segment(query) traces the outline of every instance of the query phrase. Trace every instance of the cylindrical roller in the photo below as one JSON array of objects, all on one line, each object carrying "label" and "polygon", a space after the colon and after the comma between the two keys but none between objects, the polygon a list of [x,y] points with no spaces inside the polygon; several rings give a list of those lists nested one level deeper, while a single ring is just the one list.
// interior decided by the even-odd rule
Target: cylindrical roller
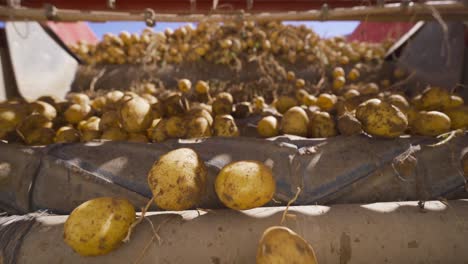
[{"label": "cylindrical roller", "polygon": [[[362,205],[308,206],[291,207],[285,225],[301,236],[313,246],[320,264],[333,263],[361,264],[372,263],[465,263],[468,258],[466,239],[468,235],[468,200],[449,201],[448,205],[437,201],[426,202],[424,209],[420,209],[417,202],[397,202]],[[151,242],[153,235],[152,226],[145,220],[135,230],[129,242],[107,255],[98,257],[82,257],[75,253],[63,241],[63,226],[66,216],[46,216],[37,218],[37,222],[25,235],[16,259],[18,264],[41,263],[48,263],[52,260],[63,263],[87,263],[91,264],[124,263],[168,263],[254,263],[258,242],[262,234],[268,227],[279,225],[284,207],[258,208],[242,212],[230,210],[216,210],[204,212],[193,211],[157,213],[151,214],[149,218],[160,238]]]}]

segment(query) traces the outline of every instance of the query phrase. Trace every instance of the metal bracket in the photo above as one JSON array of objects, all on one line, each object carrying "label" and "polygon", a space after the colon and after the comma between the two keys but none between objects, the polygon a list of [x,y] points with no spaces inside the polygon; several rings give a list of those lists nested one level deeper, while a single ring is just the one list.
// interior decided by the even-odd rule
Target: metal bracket
[{"label": "metal bracket", "polygon": [[44,7],[44,11],[45,17],[49,20],[58,20],[58,9],[53,5],[49,4],[45,4]]},{"label": "metal bracket", "polygon": [[321,12],[320,15],[320,20],[322,20],[322,21],[327,19],[329,12],[329,8],[328,4],[324,3],[321,8],[320,11]]},{"label": "metal bracket", "polygon": [[156,14],[154,10],[150,8],[148,8],[144,10],[144,20],[147,26],[150,27],[154,27],[156,24]]}]

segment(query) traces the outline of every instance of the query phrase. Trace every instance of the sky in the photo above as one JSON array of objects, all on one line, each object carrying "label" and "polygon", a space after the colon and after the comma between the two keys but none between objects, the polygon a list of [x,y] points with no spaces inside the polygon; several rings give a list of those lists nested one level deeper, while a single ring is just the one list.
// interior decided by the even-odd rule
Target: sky
[{"label": "sky", "polygon": [[[331,37],[341,35],[346,35],[352,33],[359,23],[354,21],[348,22],[337,21],[321,22],[296,22],[293,21],[289,22],[285,22],[285,24],[293,24],[297,25],[304,24],[312,29],[322,37]],[[131,33],[139,33],[147,26],[142,22],[116,22],[96,23],[92,23],[90,22],[88,23],[99,39],[101,39],[102,35],[108,32],[111,33],[117,34],[121,31],[125,30]],[[162,31],[167,28],[177,28],[185,23],[169,23],[159,22],[154,29],[156,31]]]}]

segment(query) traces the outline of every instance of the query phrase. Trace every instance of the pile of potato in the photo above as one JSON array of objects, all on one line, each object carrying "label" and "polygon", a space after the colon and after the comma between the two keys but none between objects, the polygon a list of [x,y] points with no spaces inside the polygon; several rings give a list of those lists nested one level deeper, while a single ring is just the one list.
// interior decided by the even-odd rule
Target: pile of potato
[{"label": "pile of potato", "polygon": [[334,65],[345,65],[362,61],[380,60],[391,42],[380,44],[354,42],[348,43],[341,37],[326,39],[320,39],[318,35],[304,25],[299,26],[285,25],[280,22],[273,21],[269,22],[237,21],[218,23],[206,21],[200,23],[195,27],[189,24],[173,30],[167,29],[163,32],[153,32],[151,28],[147,28],[140,34],[123,31],[117,35],[110,33],[104,35],[102,41],[95,45],[79,42],[69,48],[88,64],[121,64],[154,63],[159,65],[170,64],[192,63],[198,61],[205,61],[216,64],[229,65],[234,65],[259,55],[271,55],[281,63],[291,64],[300,63],[318,63]]}]

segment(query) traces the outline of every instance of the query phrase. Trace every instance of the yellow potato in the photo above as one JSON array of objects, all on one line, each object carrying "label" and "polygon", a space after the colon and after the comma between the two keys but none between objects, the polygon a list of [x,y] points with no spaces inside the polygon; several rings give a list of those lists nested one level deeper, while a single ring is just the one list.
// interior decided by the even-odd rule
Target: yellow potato
[{"label": "yellow potato", "polygon": [[112,109],[116,111],[118,103],[120,102],[124,95],[125,94],[121,91],[119,91],[115,90],[115,91],[108,92],[105,96],[106,100],[106,108],[110,110]]},{"label": "yellow potato", "polygon": [[58,143],[68,143],[79,142],[80,140],[80,135],[79,131],[71,126],[65,126],[58,129],[55,136],[55,142]]},{"label": "yellow potato", "polygon": [[309,119],[310,119],[309,126],[309,135],[314,138],[322,138],[336,136],[337,134],[336,126],[332,116],[328,113],[327,112],[323,112],[315,111],[310,114]]},{"label": "yellow potato", "polygon": [[275,103],[275,107],[279,113],[283,114],[291,108],[298,105],[298,104],[297,100],[291,97],[287,96],[280,96]]},{"label": "yellow potato", "polygon": [[83,256],[92,256],[105,255],[118,247],[126,236],[132,223],[135,221],[135,210],[132,204],[125,199],[105,197],[101,197],[83,203],[74,209],[64,224],[64,240],[74,251]]},{"label": "yellow potato", "polygon": [[197,116],[190,118],[190,119],[187,126],[187,138],[201,138],[208,137],[212,136],[211,129],[209,122],[206,118],[202,117],[196,117]]},{"label": "yellow potato", "polygon": [[299,102],[304,104],[303,101],[304,103],[304,98],[310,94],[304,89],[298,89],[297,91],[296,89],[295,96],[296,98]]},{"label": "yellow potato", "polygon": [[286,78],[288,81],[292,81],[295,80],[296,77],[294,72],[292,71],[288,71],[286,77]]},{"label": "yellow potato", "polygon": [[212,108],[214,116],[219,115],[226,115],[231,114],[233,106],[233,98],[231,94],[224,92],[222,92],[216,96],[216,98],[212,104]]},{"label": "yellow potato", "polygon": [[279,133],[278,121],[277,120],[274,116],[265,116],[267,117],[263,117],[258,123],[257,126],[257,130],[258,134],[262,137],[268,138],[269,137],[274,137],[278,135]]},{"label": "yellow potato", "polygon": [[166,133],[169,137],[174,138],[181,138],[185,137],[187,133],[187,129],[186,122],[182,117],[178,116],[173,116],[169,118],[168,118],[166,123],[165,125],[166,129]]},{"label": "yellow potato", "polygon": [[124,141],[128,139],[128,135],[126,131],[121,128],[118,128],[112,127],[102,132],[101,139],[105,140],[116,141]]},{"label": "yellow potato", "polygon": [[258,161],[238,161],[226,165],[219,173],[215,181],[215,190],[218,197],[224,205],[232,209],[239,210],[245,210],[262,206],[270,201],[275,193],[276,188],[276,184],[273,176],[271,170],[262,163]]},{"label": "yellow potato", "polygon": [[421,105],[421,109],[426,110],[438,110],[442,109],[446,106],[450,105],[450,95],[448,91],[439,87],[430,87],[427,89],[422,93],[420,101]]},{"label": "yellow potato", "polygon": [[462,107],[453,108],[446,110],[445,113],[449,117],[451,121],[451,125],[452,129],[464,129],[468,128],[468,106],[460,106]]},{"label": "yellow potato", "polygon": [[308,95],[304,97],[302,103],[307,106],[315,106],[317,103],[317,98],[313,95],[308,94]]},{"label": "yellow potato", "polygon": [[208,122],[210,126],[212,126],[214,121],[212,116],[208,110],[201,108],[193,108],[189,111],[188,115],[194,117],[204,117]]},{"label": "yellow potato", "polygon": [[308,133],[309,119],[305,110],[298,106],[294,106],[287,111],[284,115],[281,121],[281,130],[284,134],[288,134],[306,137]]},{"label": "yellow potato", "polygon": [[180,94],[176,93],[175,94],[171,94],[165,101],[164,99],[163,106],[164,110],[162,112],[167,114],[169,116],[173,116],[185,114],[187,107]]},{"label": "yellow potato", "polygon": [[120,116],[120,121],[124,129],[128,132],[142,132],[146,130],[151,125],[152,117],[152,110],[150,104],[144,99],[138,96],[127,95],[122,98],[122,104],[119,112]]},{"label": "yellow potato", "polygon": [[334,92],[337,93],[339,93],[342,89],[344,86],[346,82],[346,79],[343,77],[342,76],[335,78],[333,81],[332,87]]},{"label": "yellow potato", "polygon": [[9,105],[3,105],[5,106],[0,105],[0,130],[5,132],[6,133],[13,131],[14,131],[17,126],[25,119],[27,115],[27,111],[24,106],[18,105],[19,106]]},{"label": "yellow potato", "polygon": [[335,67],[333,70],[332,74],[333,78],[344,77],[345,73],[344,69],[341,67]]},{"label": "yellow potato", "polygon": [[305,87],[305,80],[303,79],[297,79],[295,83],[295,84],[297,88],[301,88]]},{"label": "yellow potato", "polygon": [[64,116],[67,122],[71,124],[77,124],[81,121],[87,118],[91,115],[92,111],[92,109],[90,105],[86,104],[73,104],[65,111]]},{"label": "yellow potato", "polygon": [[378,94],[380,90],[377,84],[375,83],[369,83],[359,86],[359,91],[361,95],[373,95]]},{"label": "yellow potato", "polygon": [[[52,122],[47,118],[39,114],[32,114],[27,117],[20,123],[18,125],[16,130],[24,140],[28,143],[28,141],[33,141],[28,139],[29,135],[33,133],[35,131],[41,128],[52,128]],[[39,132],[35,132],[34,138],[35,137],[36,137]]]},{"label": "yellow potato", "polygon": [[154,96],[152,94],[146,93],[144,93],[140,96],[144,99],[151,105],[153,105],[157,103],[158,103],[158,99]]},{"label": "yellow potato", "polygon": [[263,233],[258,246],[256,258],[256,264],[281,264],[298,263],[317,264],[317,260],[313,249],[310,244],[297,234],[288,228],[281,226],[274,226],[269,228]]},{"label": "yellow potato", "polygon": [[195,87],[195,91],[200,94],[205,94],[209,93],[210,88],[207,82],[201,80],[197,82]]},{"label": "yellow potato", "polygon": [[337,101],[337,97],[333,94],[329,94],[323,93],[319,95],[317,99],[317,106],[318,106],[324,111],[330,111],[334,108]]},{"label": "yellow potato", "polygon": [[448,105],[444,105],[443,108],[446,109],[450,109],[459,107],[463,105],[464,105],[464,100],[460,96],[452,95],[451,95],[449,100]]},{"label": "yellow potato", "polygon": [[360,73],[358,69],[354,68],[350,70],[347,76],[347,77],[350,81],[354,81],[358,79],[360,77]]},{"label": "yellow potato", "polygon": [[205,165],[196,152],[191,149],[185,148],[181,148],[169,152],[161,156],[158,161],[154,163],[148,175],[148,183],[153,194],[156,205],[161,208],[167,210],[185,210],[194,207],[199,203],[206,191],[207,175],[207,171]]},{"label": "yellow potato", "polygon": [[99,123],[99,130],[103,131],[108,129],[111,128],[120,128],[121,126],[119,116],[117,111],[116,111],[110,110],[112,111],[107,111],[102,114],[101,119]]},{"label": "yellow potato", "polygon": [[33,130],[26,134],[24,139],[26,144],[29,145],[38,145],[36,146],[42,145],[46,145],[51,144],[54,142],[55,132],[53,129],[45,127],[41,127]]},{"label": "yellow potato", "polygon": [[419,113],[419,112],[415,107],[411,107],[407,110],[406,114],[408,122],[408,126],[412,127],[414,123],[418,117]]},{"label": "yellow potato", "polygon": [[379,99],[371,99],[359,105],[356,111],[356,117],[362,124],[363,130],[369,134],[375,136],[392,138],[402,135],[408,126],[408,121],[405,115],[396,107],[386,102],[384,102]]},{"label": "yellow potato", "polygon": [[225,137],[235,137],[239,136],[240,133],[234,119],[231,115],[217,115],[215,118],[213,126],[214,133],[212,133],[216,136]]},{"label": "yellow potato", "polygon": [[89,96],[85,95],[87,94],[79,93],[70,93],[67,95],[67,99],[74,104],[84,105],[85,104],[89,105],[91,101],[90,100]]},{"label": "yellow potato", "polygon": [[404,96],[397,94],[392,94],[385,100],[389,103],[395,106],[405,113],[407,112],[410,106],[408,102]]},{"label": "yellow potato", "polygon": [[431,111],[427,112],[423,111],[418,114],[418,115],[412,126],[412,131],[419,135],[430,136],[436,136],[450,131],[451,126],[451,122],[449,117],[445,114],[441,112],[435,111]]},{"label": "yellow potato", "polygon": [[99,96],[92,100],[91,105],[92,109],[98,112],[102,112],[104,109],[106,105],[106,97],[102,96]]},{"label": "yellow potato", "polygon": [[186,79],[180,79],[178,82],[178,87],[181,92],[186,93],[190,91],[191,90],[192,82],[191,84],[190,80]]},{"label": "yellow potato", "polygon": [[30,108],[32,113],[36,113],[40,114],[44,116],[50,120],[54,120],[57,116],[57,112],[54,106],[51,105],[45,102],[39,101],[37,101],[30,104]]},{"label": "yellow potato", "polygon": [[258,113],[262,111],[266,106],[266,104],[264,98],[260,96],[255,96],[252,101],[254,106],[254,111]]}]

